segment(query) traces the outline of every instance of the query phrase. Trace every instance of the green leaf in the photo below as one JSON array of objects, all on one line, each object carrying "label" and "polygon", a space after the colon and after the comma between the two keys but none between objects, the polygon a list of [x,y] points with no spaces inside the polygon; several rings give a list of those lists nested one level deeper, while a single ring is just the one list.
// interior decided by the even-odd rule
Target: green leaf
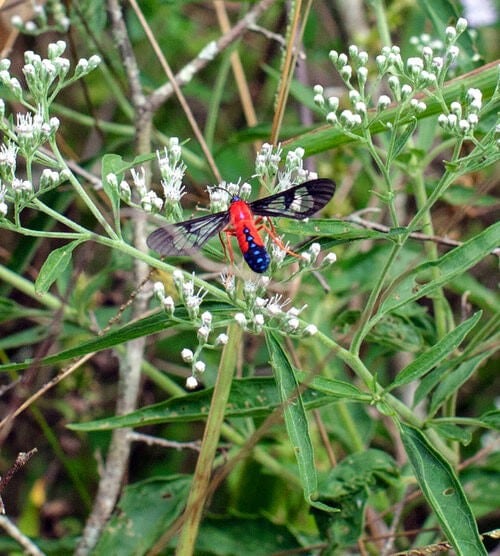
[{"label": "green leaf", "polygon": [[[109,430],[126,427],[138,427],[161,423],[200,421],[206,418],[213,394],[213,388],[208,388],[200,391],[175,397],[163,402],[142,408],[126,415],[97,420],[89,422],[68,425],[69,429],[82,431]],[[259,418],[267,416],[279,406],[281,402],[274,378],[270,377],[254,377],[233,380],[230,394],[225,413],[226,418],[235,417],[250,417]],[[335,398],[369,402],[371,398],[368,394],[363,394],[355,387],[347,383],[321,377],[315,377],[301,395],[306,409],[318,408],[333,402]],[[296,373],[300,376],[307,376],[306,373]]]},{"label": "green leaf", "polygon": [[395,380],[390,386],[388,390],[389,391],[397,387],[408,383],[421,377],[425,374],[433,367],[440,363],[444,358],[450,355],[459,346],[470,331],[477,323],[481,317],[483,311],[478,311],[471,317],[462,323],[429,349],[423,353],[399,373]]},{"label": "green leaf", "polygon": [[418,120],[414,117],[412,117],[409,122],[404,128],[402,133],[397,136],[394,146],[393,151],[388,153],[387,158],[387,163],[390,164],[401,152],[405,147],[408,141],[414,132],[417,126]]},{"label": "green leaf", "polygon": [[[302,236],[331,237],[335,238],[335,243],[341,243],[354,240],[375,239],[391,239],[388,233],[361,228],[359,224],[342,220],[330,219],[310,219],[306,222],[301,221],[297,222],[291,219],[281,218],[277,226],[280,232],[296,234]],[[404,228],[400,228],[397,235],[402,235],[404,232]]]},{"label": "green leaf", "polygon": [[[409,302],[431,294],[438,288],[476,264],[495,249],[500,241],[500,222],[497,222],[484,230],[473,238],[434,261],[428,261],[416,267],[395,281],[394,285],[385,295],[380,307],[377,318]],[[431,269],[436,269],[439,278],[431,278]]]},{"label": "green leaf", "polygon": [[81,240],[75,240],[62,247],[58,248],[51,252],[43,264],[37,277],[35,284],[35,291],[38,295],[42,295],[46,293],[54,282],[64,271],[70,262],[73,250],[81,243]]},{"label": "green leaf", "polygon": [[[101,351],[140,337],[149,335],[163,331],[178,324],[170,319],[164,312],[159,312],[116,329],[102,336],[96,337],[86,342],[80,343],[76,346],[53,355],[37,360],[35,362],[39,365],[51,365],[88,354],[89,353]],[[29,367],[34,363],[35,359],[30,358],[21,363],[11,363],[0,366],[0,372],[15,370],[21,370]],[[229,306],[221,303],[208,303],[203,304],[205,309],[215,314],[226,316],[228,311]],[[179,308],[176,312],[176,316],[180,319],[189,319],[185,309]]]},{"label": "green leaf", "polygon": [[461,485],[450,464],[443,457],[428,441],[420,430],[400,422],[401,436],[405,449],[419,485],[425,497],[438,519],[445,534],[459,556],[486,556],[487,553],[481,541],[475,519]]},{"label": "green leaf", "polygon": [[324,511],[336,511],[332,508],[313,499],[317,497],[317,478],[313,447],[310,437],[307,419],[300,388],[292,367],[278,337],[270,331],[266,331],[266,339],[271,362],[278,389],[280,399],[283,405],[283,412],[288,435],[294,449],[306,501],[313,506]]},{"label": "green leaf", "polygon": [[106,525],[97,545],[91,553],[95,556],[106,556],[112,554],[129,555],[146,554],[151,547],[161,535],[180,515],[184,509],[192,478],[178,475],[174,475],[169,478],[155,478],[126,486],[118,504],[118,510]]},{"label": "green leaf", "polygon": [[242,554],[246,556],[258,556],[274,554],[292,554],[296,551],[301,551],[302,546],[286,526],[276,524],[269,520],[262,518],[249,518],[242,516],[238,517],[205,519],[200,526],[200,531],[196,541],[196,554],[202,555],[225,556],[232,556]]},{"label": "green leaf", "polygon": [[453,371],[440,381],[430,403],[429,414],[434,414],[443,404],[451,396],[465,383],[476,370],[478,366],[494,352],[494,349],[480,354],[462,363]]},{"label": "green leaf", "polygon": [[500,430],[500,410],[492,410],[480,416],[480,420],[488,427],[496,430]]},{"label": "green leaf", "polygon": [[364,527],[365,507],[370,495],[382,490],[387,490],[387,484],[395,484],[399,473],[396,463],[392,457],[384,452],[374,449],[369,449],[348,456],[321,478],[319,485],[322,500],[327,501],[330,505],[341,508],[340,514],[328,514],[314,510],[313,513],[323,538],[331,540],[331,548],[338,549],[335,553],[340,554],[339,549],[357,544]]}]

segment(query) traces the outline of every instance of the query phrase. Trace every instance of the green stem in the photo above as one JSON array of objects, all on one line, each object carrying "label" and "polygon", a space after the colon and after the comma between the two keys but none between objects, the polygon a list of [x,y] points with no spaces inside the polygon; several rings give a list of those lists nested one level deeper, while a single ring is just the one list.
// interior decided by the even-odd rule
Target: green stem
[{"label": "green stem", "polygon": [[387,10],[382,0],[370,0],[369,2],[372,6],[374,10],[375,14],[375,18],[377,23],[377,27],[380,40],[383,46],[392,46],[392,43],[389,28],[386,17],[387,13]]},{"label": "green stem", "polygon": [[[437,336],[437,341],[445,336],[447,332],[447,325],[448,321],[447,314],[447,305],[441,288],[440,287],[432,297]],[[427,198],[422,173],[418,170],[413,177],[415,199],[418,207],[422,207],[426,205]],[[422,216],[422,229],[424,233],[430,236],[434,236],[434,231],[430,211],[427,210]],[[436,261],[439,257],[437,246],[434,242],[424,242],[424,250],[429,261]],[[439,270],[432,267],[432,275],[433,279],[438,279],[439,275]]]},{"label": "green stem", "polygon": [[197,463],[185,511],[185,520],[180,535],[176,551],[176,556],[187,556],[194,553],[196,539],[205,503],[216,451],[221,432],[226,407],[237,362],[237,355],[243,332],[238,323],[232,323],[228,329],[228,342],[224,348],[222,355],[209,413],[204,432],[200,454]]}]

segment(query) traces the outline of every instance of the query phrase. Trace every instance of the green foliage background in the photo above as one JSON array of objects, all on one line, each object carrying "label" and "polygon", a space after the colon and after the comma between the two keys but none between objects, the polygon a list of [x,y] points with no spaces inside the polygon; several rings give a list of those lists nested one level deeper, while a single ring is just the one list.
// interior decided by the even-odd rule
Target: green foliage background
[{"label": "green foliage background", "polygon": [[[318,275],[308,271],[288,281],[288,266],[274,276],[271,289],[304,310],[300,324],[314,324],[320,332],[312,337],[287,337],[274,322],[257,334],[244,333],[233,321],[235,312],[247,310],[244,298],[229,300],[219,281],[189,260],[162,262],[134,248],[134,215],[122,206],[120,241],[79,238],[70,243],[49,236],[62,225],[32,207],[23,213],[23,226],[42,232],[33,237],[0,220],[0,347],[3,395],[0,400],[2,453],[0,473],[5,477],[20,452],[39,451],[1,491],[8,517],[46,554],[75,554],[99,486],[101,461],[106,458],[112,432],[125,427],[171,442],[167,446],[134,436],[121,494],[92,551],[78,554],[272,554],[299,549],[308,554],[390,554],[444,541],[464,556],[487,553],[479,534],[498,528],[500,500],[498,440],[498,348],[500,304],[497,294],[499,229],[498,218],[498,150],[492,140],[482,151],[466,140],[454,154],[455,139],[436,125],[443,104],[425,95],[426,108],[415,120],[401,121],[396,102],[370,128],[376,152],[393,154],[390,167],[400,227],[391,224],[389,194],[362,138],[326,124],[311,91],[316,82],[328,87],[348,106],[345,87],[327,56],[331,49],[344,53],[353,42],[371,55],[371,71],[387,33],[404,58],[417,55],[410,38],[425,32],[444,41],[444,29],[464,13],[459,2],[423,0],[415,3],[366,1],[361,12],[367,27],[354,28],[336,3],[313,2],[305,17],[302,51],[278,135],[286,152],[300,146],[319,175],[337,181],[337,195],[318,218],[304,223],[280,220],[277,229],[297,245],[317,237],[325,251],[334,250],[339,261]],[[129,179],[128,169],[153,158],[148,154],[179,136],[187,168],[186,218],[206,202],[205,186],[217,182],[175,94],[157,108],[146,148],[137,142],[140,114],[133,104],[122,57],[114,39],[105,2],[86,1],[71,4],[69,33],[48,30],[36,36],[19,35],[9,53],[12,74],[19,73],[25,49],[45,54],[47,44],[63,38],[74,61],[98,52],[103,61],[100,68],[61,92],[50,111],[61,120],[56,142],[65,159],[74,163],[80,183],[110,224],[118,213],[119,198],[94,184],[113,170]],[[259,27],[242,35],[182,88],[224,181],[252,180],[257,145],[270,139],[278,89],[283,78],[284,46],[261,31],[266,28],[286,38],[291,16],[281,2],[274,2],[259,20]],[[230,331],[227,348],[202,352],[207,366],[202,390],[187,394],[183,385],[191,370],[181,357],[181,349],[196,346],[196,325],[182,306],[176,307],[174,320],[152,299],[147,311],[137,316],[126,304],[138,285],[133,272],[137,259],[155,266],[169,293],[176,295],[171,276],[174,265],[196,275],[196,285],[208,291],[201,309],[211,311],[218,332]],[[149,1],[140,8],[175,74],[222,34],[211,3]],[[480,88],[485,102],[493,100],[476,133],[478,143],[494,130],[498,109],[498,22],[460,36],[461,55],[442,88],[445,103],[464,99],[467,88]],[[126,28],[140,72],[142,88],[148,94],[168,81],[131,6],[123,5]],[[128,342],[147,337],[137,409],[122,416],[116,412]],[[102,231],[76,191],[66,184],[45,194],[44,200],[53,210],[101,235]],[[211,463],[210,449],[214,459],[199,529],[183,513],[196,494],[200,460]],[[231,67],[231,53],[239,53],[257,120],[249,126]],[[28,399],[83,356],[86,360],[12,419],[7,419]],[[233,25],[256,4],[252,2],[226,2]],[[0,553],[19,551],[14,535],[0,534]],[[21,107],[3,85],[0,94],[13,114]],[[214,240],[204,254],[221,262],[224,253]],[[415,229],[411,217],[439,192]],[[387,121],[402,131],[390,145]],[[209,419],[201,456],[198,442]],[[120,322],[107,325],[123,306]]]}]

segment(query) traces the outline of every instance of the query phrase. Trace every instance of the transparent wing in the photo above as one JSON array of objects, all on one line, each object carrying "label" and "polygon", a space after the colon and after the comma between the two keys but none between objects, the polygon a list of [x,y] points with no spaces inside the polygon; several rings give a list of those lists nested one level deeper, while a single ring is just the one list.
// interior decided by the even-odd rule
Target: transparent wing
[{"label": "transparent wing", "polygon": [[164,256],[188,255],[190,251],[201,248],[206,241],[219,232],[229,223],[229,212],[223,211],[178,223],[174,225],[161,227],[150,234],[147,239],[147,245],[152,249]]},{"label": "transparent wing", "polygon": [[248,203],[253,213],[260,216],[273,217],[286,217],[300,220],[311,216],[324,207],[333,196],[335,189],[335,183],[328,179],[316,179],[298,185],[276,194]]}]

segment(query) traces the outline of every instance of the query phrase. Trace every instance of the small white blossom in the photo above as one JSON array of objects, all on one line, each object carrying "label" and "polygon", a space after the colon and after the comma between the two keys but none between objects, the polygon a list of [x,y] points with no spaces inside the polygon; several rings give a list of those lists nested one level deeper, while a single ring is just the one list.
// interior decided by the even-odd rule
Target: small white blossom
[{"label": "small white blossom", "polygon": [[186,380],[186,388],[189,390],[193,390],[198,387],[198,380],[193,376],[188,376]]},{"label": "small white blossom", "polygon": [[212,323],[213,318],[212,314],[208,311],[206,311],[202,313],[201,318],[202,324],[207,326],[210,327]]},{"label": "small white blossom", "polygon": [[49,59],[53,59],[61,56],[64,52],[66,48],[66,42],[62,40],[60,40],[54,43],[50,43],[47,48],[48,55]]},{"label": "small white blossom", "polygon": [[197,317],[199,310],[199,308],[204,298],[200,296],[189,296],[185,301],[185,306],[188,312],[189,316],[193,319]]},{"label": "small white blossom", "polygon": [[8,210],[8,206],[4,201],[7,191],[6,187],[0,182],[0,217],[5,217],[7,214]]},{"label": "small white blossom", "polygon": [[316,326],[313,324],[308,324],[304,329],[303,333],[307,336],[312,336],[316,334],[317,334],[318,330]]},{"label": "small white blossom", "polygon": [[386,95],[381,95],[378,100],[377,105],[377,109],[378,111],[382,111],[388,108],[388,107],[391,103],[391,98]]},{"label": "small white blossom", "polygon": [[175,310],[175,303],[172,297],[171,296],[167,296],[162,300],[164,308],[169,314],[173,315],[173,314]]},{"label": "small white blossom", "polygon": [[446,56],[450,63],[454,61],[455,61],[459,54],[459,49],[457,46],[453,45],[454,46],[450,46],[446,54]]},{"label": "small white blossom", "polygon": [[479,112],[482,106],[482,93],[480,89],[474,88],[468,88],[466,96],[468,102],[469,102],[468,106],[470,111]]},{"label": "small white blossom", "polygon": [[332,264],[336,262],[337,258],[336,254],[332,252],[329,252],[324,258],[322,262],[322,264]]},{"label": "small white blossom", "polygon": [[313,102],[318,106],[321,108],[323,108],[325,104],[325,100],[323,95],[321,94],[315,94],[313,98]]},{"label": "small white blossom", "polygon": [[402,100],[406,100],[407,99],[412,95],[413,91],[413,90],[411,86],[407,84],[404,84],[401,88],[401,96]]},{"label": "small white blossom", "polygon": [[221,278],[221,282],[226,291],[229,295],[233,294],[235,290],[235,278],[233,274],[223,273],[221,273],[220,278]]},{"label": "small white blossom", "polygon": [[198,329],[197,334],[199,340],[206,343],[208,339],[210,332],[210,327],[206,325],[203,325]]},{"label": "small white blossom", "polygon": [[201,374],[202,374],[205,372],[206,368],[206,364],[202,361],[196,361],[196,362],[193,367],[193,369],[196,373]]},{"label": "small white blossom", "polygon": [[255,302],[254,303],[255,307],[261,309],[265,307],[267,305],[268,301],[268,300],[258,296],[258,297],[255,298]]},{"label": "small white blossom", "polygon": [[181,270],[177,269],[175,269],[172,274],[172,275],[174,282],[178,288],[184,283],[184,274]]},{"label": "small white blossom", "polygon": [[184,348],[181,352],[181,357],[185,363],[192,363],[194,359],[194,355],[192,351],[193,350],[187,349],[189,348]]},{"label": "small white blossom", "polygon": [[[467,19],[460,17],[457,21],[456,25],[456,29],[458,33],[462,33],[467,29],[468,23]],[[477,8],[477,6],[474,7]]]},{"label": "small white blossom", "polygon": [[9,167],[15,171],[16,167],[16,163],[18,148],[14,143],[9,141],[7,144],[3,143],[0,147],[0,164],[4,165]]},{"label": "small white blossom", "polygon": [[240,312],[234,315],[234,318],[238,325],[242,327],[245,327],[247,323],[247,320],[244,314]]},{"label": "small white blossom", "polygon": [[448,43],[452,43],[456,40],[457,34],[456,29],[451,26],[447,26],[445,30],[445,35]]},{"label": "small white blossom", "polygon": [[338,123],[338,119],[336,113],[334,112],[329,112],[326,116],[326,121],[332,125],[336,125],[334,124]]},{"label": "small white blossom", "polygon": [[352,113],[352,111],[348,110],[343,110],[340,115],[339,120],[342,125],[347,129],[351,129],[357,126],[361,125],[362,121],[360,115]]},{"label": "small white blossom", "polygon": [[301,258],[304,262],[306,265],[310,265],[312,261],[312,258],[311,253],[307,252],[303,252],[302,254],[301,252]]},{"label": "small white blossom", "polygon": [[270,247],[271,257],[274,262],[279,266],[284,260],[286,257],[287,251],[275,242],[272,242],[271,246]]},{"label": "small white blossom", "polygon": [[218,335],[215,341],[215,345],[226,345],[229,339],[227,334],[223,333],[222,333]]},{"label": "small white blossom", "polygon": [[146,175],[144,167],[137,168],[139,169],[132,168],[131,171],[133,182],[138,191],[140,196],[144,196],[147,193],[146,188]]},{"label": "small white blossom", "polygon": [[159,298],[163,298],[165,294],[165,289],[164,284],[160,281],[156,281],[153,285],[153,289],[154,295],[158,296]]},{"label": "small white blossom", "polygon": [[160,212],[163,206],[163,200],[152,190],[146,192],[146,193],[140,200],[142,208],[147,212],[151,212],[155,213]]},{"label": "small white blossom", "polygon": [[328,97],[328,106],[330,110],[335,112],[338,108],[340,103],[340,101],[339,97],[335,96],[332,96]]},{"label": "small white blossom", "polygon": [[467,134],[470,130],[470,125],[468,121],[469,120],[461,119],[460,119],[458,123],[458,126],[460,130],[463,134]]},{"label": "small white blossom", "polygon": [[120,187],[120,194],[123,199],[127,202],[131,202],[131,189],[128,183],[124,180],[122,180],[119,187]]},{"label": "small white blossom", "polygon": [[343,67],[347,64],[348,60],[347,55],[343,53],[342,53],[338,55],[337,64],[338,68],[342,68]]},{"label": "small white blossom", "polygon": [[332,64],[336,65],[338,60],[339,55],[337,51],[333,50],[332,49],[329,53],[329,58],[332,63]]},{"label": "small white blossom", "polygon": [[239,196],[243,199],[248,199],[252,193],[252,189],[251,185],[247,182],[245,182],[240,186],[239,191]]},{"label": "small white blossom", "polygon": [[261,331],[263,327],[265,322],[264,315],[259,313],[254,315],[253,319],[253,323],[255,327],[256,332],[260,332]]},{"label": "small white blossom", "polygon": [[349,82],[352,76],[352,67],[349,65],[345,65],[340,69],[339,73],[343,80],[347,83]]}]

